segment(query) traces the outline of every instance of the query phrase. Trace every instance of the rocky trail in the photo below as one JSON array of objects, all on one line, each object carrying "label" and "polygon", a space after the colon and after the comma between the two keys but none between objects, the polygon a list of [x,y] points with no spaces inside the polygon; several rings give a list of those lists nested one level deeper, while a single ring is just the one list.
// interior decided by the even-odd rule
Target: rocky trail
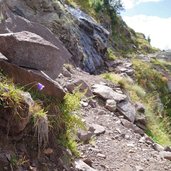
[{"label": "rocky trail", "polygon": [[[134,103],[132,102],[128,92],[121,85],[113,83],[103,78],[100,74],[111,73],[128,80],[130,85],[136,84],[135,79],[135,71],[131,62],[131,57],[120,56],[115,56],[115,49],[113,47],[117,46],[118,50],[130,49],[135,51],[141,60],[150,63],[154,54],[148,55],[143,55],[140,50],[146,50],[149,52],[151,47],[143,34],[139,33],[140,38],[147,43],[141,49],[135,38],[139,37],[132,29],[128,28],[121,18],[117,18],[119,30],[115,30],[118,34],[124,33],[118,36],[118,42],[111,41],[113,32],[110,19],[101,18],[101,23],[97,23],[93,18],[84,12],[77,8],[72,7],[62,1],[42,0],[28,0],[24,1],[20,0],[0,0],[0,102],[0,171],[171,171],[171,147],[163,147],[155,142],[145,134],[147,119],[145,115],[145,106],[138,101]],[[78,129],[75,139],[78,144],[78,149],[81,155],[76,158],[66,146],[60,144],[60,135],[66,136],[63,141],[67,141],[66,131],[68,122],[64,119],[65,111],[60,108],[65,102],[65,96],[69,93],[73,95],[75,90],[86,93],[80,102],[80,109],[77,113],[85,124],[86,130]],[[170,57],[170,52],[159,54],[165,56]],[[121,38],[128,40],[128,44],[123,44]],[[72,112],[68,112],[69,117],[72,116]],[[9,106],[9,101],[14,103]],[[110,54],[113,58],[109,59]],[[36,105],[37,110],[33,109]],[[37,85],[43,86],[38,88]],[[12,80],[12,84],[8,79]],[[19,89],[15,87],[19,85]],[[171,81],[168,80],[169,85]]]},{"label": "rocky trail", "polygon": [[[79,150],[81,151],[81,157],[75,162],[77,170],[90,171],[96,171],[94,170],[103,171],[166,171],[164,170],[170,171],[171,169],[170,161],[169,161],[164,158],[170,159],[171,155],[170,148],[165,148],[154,142],[151,138],[146,135],[142,129],[137,126],[133,122],[129,121],[127,116],[117,110],[117,106],[124,101],[129,101],[127,97],[118,101],[114,102],[103,98],[105,92],[100,92],[98,95],[96,91],[96,94],[94,98],[85,98],[81,103],[82,106],[79,112],[82,118],[86,124],[87,131],[78,131]],[[82,88],[88,88],[89,96],[93,93],[93,85],[100,85],[112,88],[110,90],[118,91],[121,96],[124,96],[122,89],[118,86],[111,83],[103,79],[99,76],[94,76],[84,72],[79,69],[75,69],[71,73],[67,70],[60,75],[60,83],[65,82],[66,86],[72,89],[73,91],[73,87],[77,87],[80,83]],[[144,111],[143,107],[140,103],[138,107],[130,101],[130,105],[126,104],[125,113],[126,113],[132,109],[132,111],[137,110]],[[107,107],[107,101],[110,102]],[[108,93],[112,95],[112,92]],[[130,113],[131,116],[134,113]]]}]

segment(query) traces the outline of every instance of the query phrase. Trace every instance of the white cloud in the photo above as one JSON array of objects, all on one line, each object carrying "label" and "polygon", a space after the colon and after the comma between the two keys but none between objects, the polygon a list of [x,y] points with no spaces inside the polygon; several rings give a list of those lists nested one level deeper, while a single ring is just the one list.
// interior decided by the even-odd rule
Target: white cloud
[{"label": "white cloud", "polygon": [[151,44],[155,47],[162,49],[171,49],[171,30],[170,32],[171,24],[171,17],[167,18],[162,18],[155,16],[137,15],[135,16],[123,16],[124,21],[132,28],[135,30],[135,31],[144,33],[146,36],[150,36],[151,40]]},{"label": "white cloud", "polygon": [[125,9],[130,9],[137,5],[142,3],[153,2],[158,2],[163,0],[122,0],[123,5]]}]

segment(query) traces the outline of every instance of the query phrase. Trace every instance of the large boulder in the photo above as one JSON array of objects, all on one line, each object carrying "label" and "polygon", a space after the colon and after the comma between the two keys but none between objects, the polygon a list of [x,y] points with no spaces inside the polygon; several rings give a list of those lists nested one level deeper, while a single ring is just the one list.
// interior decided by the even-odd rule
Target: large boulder
[{"label": "large boulder", "polygon": [[[26,87],[34,89],[37,89],[37,84],[40,83],[44,85],[45,86],[43,90],[41,92],[47,95],[56,97],[59,101],[59,102],[62,101],[65,94],[63,89],[62,88],[58,83],[54,81],[45,74],[43,72],[32,70],[28,70],[21,67],[18,67],[17,65],[9,63],[8,61],[5,61],[3,56],[0,52],[0,67],[3,71],[3,73],[7,75],[13,79],[14,83],[20,84]],[[1,59],[2,58],[4,59]]]},{"label": "large boulder", "polygon": [[33,33],[25,31],[21,31],[23,32],[12,33],[0,34],[0,52],[6,56],[9,60],[11,62],[20,66],[33,69],[42,70],[49,76],[54,79],[57,78],[57,77],[62,69],[62,65],[67,61],[64,56],[60,56],[60,49],[52,44],[41,37]]},{"label": "large boulder", "polygon": [[127,101],[122,101],[124,102],[119,102],[121,103],[117,104],[117,109],[120,113],[121,114],[127,119],[131,122],[133,123],[135,121],[136,113],[135,107],[131,102]]},{"label": "large boulder", "polygon": [[116,101],[117,102],[119,102],[126,99],[127,97],[126,95],[122,94],[119,93],[115,91],[111,88],[105,85],[100,84],[96,84],[92,86],[92,92],[97,95],[101,97],[106,100],[108,99],[112,99]]},{"label": "large boulder", "polygon": [[[6,18],[3,22],[0,23],[0,34],[6,33],[10,33],[10,32],[14,33],[17,32],[26,31],[34,33],[40,36],[46,40],[50,42],[54,45],[60,49],[58,53],[60,54],[57,56],[65,57],[65,59],[70,59],[71,57],[71,55],[67,50],[63,44],[58,38],[55,34],[54,34],[47,28],[41,24],[34,22],[32,22],[18,15],[16,15],[9,10],[7,9],[4,11]],[[15,9],[14,13],[16,11]]]}]

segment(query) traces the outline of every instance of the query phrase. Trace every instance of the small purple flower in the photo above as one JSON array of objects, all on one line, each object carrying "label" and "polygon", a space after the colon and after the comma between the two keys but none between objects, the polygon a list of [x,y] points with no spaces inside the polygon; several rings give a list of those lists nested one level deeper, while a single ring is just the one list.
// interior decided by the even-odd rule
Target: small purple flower
[{"label": "small purple flower", "polygon": [[45,86],[43,84],[39,83],[37,85],[38,90],[41,91]]}]

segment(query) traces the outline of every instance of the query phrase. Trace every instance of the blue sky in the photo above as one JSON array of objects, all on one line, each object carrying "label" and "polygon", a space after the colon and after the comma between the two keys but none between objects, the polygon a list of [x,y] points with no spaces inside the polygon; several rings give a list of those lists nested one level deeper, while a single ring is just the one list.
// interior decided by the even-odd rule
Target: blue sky
[{"label": "blue sky", "polygon": [[171,49],[171,0],[122,0],[125,10],[121,14],[128,25],[129,26],[135,30],[135,31],[144,33],[146,36],[150,36],[152,45],[161,49]]}]

